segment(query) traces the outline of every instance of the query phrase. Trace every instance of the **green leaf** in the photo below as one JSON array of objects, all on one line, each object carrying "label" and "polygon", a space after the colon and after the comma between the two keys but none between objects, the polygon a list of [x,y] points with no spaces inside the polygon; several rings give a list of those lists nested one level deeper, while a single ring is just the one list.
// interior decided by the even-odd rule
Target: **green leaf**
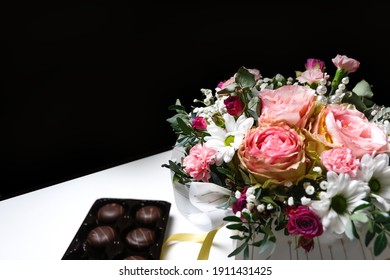
[{"label": "green leaf", "polygon": [[243,88],[250,87],[250,88],[254,86],[255,84],[255,76],[248,71],[245,67],[241,67],[236,74],[235,82],[238,84]]},{"label": "green leaf", "polygon": [[358,96],[356,93],[352,92],[349,94],[345,94],[341,102],[353,104],[360,112],[363,112],[367,110],[368,109],[365,103],[363,102],[362,97]]},{"label": "green leaf", "polygon": [[237,240],[242,240],[246,238],[247,237],[245,237],[238,235],[234,235],[229,237],[232,239]]},{"label": "green leaf", "polygon": [[373,239],[375,237],[376,233],[373,231],[367,231],[365,238],[365,246],[367,247]]},{"label": "green leaf", "polygon": [[387,245],[387,239],[385,233],[386,232],[381,232],[376,238],[374,244],[374,255],[377,256],[381,254],[383,252]]},{"label": "green leaf", "polygon": [[370,84],[363,79],[355,85],[355,86],[352,90],[356,95],[365,97],[370,98],[373,96],[373,92],[372,92]]},{"label": "green leaf", "polygon": [[369,219],[366,213],[360,212],[357,212],[353,213],[350,217],[350,219],[353,221],[358,221],[362,223],[366,223],[370,220]]},{"label": "green leaf", "polygon": [[238,247],[229,254],[228,257],[230,257],[234,256],[238,254],[248,246],[248,240],[245,241]]},{"label": "green leaf", "polygon": [[229,224],[225,227],[228,229],[235,230],[243,231],[247,231],[247,228],[241,224],[237,223],[238,224]]},{"label": "green leaf", "polygon": [[252,219],[250,214],[246,212],[243,212],[241,213],[244,218],[248,221],[251,221]]},{"label": "green leaf", "polygon": [[193,130],[192,127],[191,127],[181,118],[177,118],[177,122],[183,133],[187,135],[193,134]]},{"label": "green leaf", "polygon": [[242,221],[239,217],[235,216],[227,216],[223,218],[223,221],[232,222],[236,222],[241,223]]},{"label": "green leaf", "polygon": [[245,260],[249,260],[250,259],[249,250],[249,246],[248,246],[244,249],[243,256],[244,261]]}]

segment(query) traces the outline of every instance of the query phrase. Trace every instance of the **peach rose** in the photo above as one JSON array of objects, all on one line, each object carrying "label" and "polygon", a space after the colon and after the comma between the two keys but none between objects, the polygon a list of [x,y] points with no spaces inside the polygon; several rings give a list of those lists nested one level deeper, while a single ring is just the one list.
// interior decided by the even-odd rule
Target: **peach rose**
[{"label": "peach rose", "polygon": [[304,137],[287,125],[281,125],[279,126],[262,126],[254,128],[248,131],[241,145],[238,150],[238,155],[240,162],[242,168],[250,173],[261,183],[271,179],[277,183],[288,182],[286,181],[295,182],[306,173],[306,159],[304,151]]},{"label": "peach rose", "polygon": [[375,124],[370,122],[361,112],[353,108],[348,108],[343,105],[334,104],[323,108],[323,109],[319,114],[316,122],[310,130],[311,136],[325,145],[329,147],[340,147],[349,148],[352,152],[353,155],[359,159],[365,154],[380,153],[390,151],[385,132]]},{"label": "peach rose", "polygon": [[262,110],[259,119],[259,123],[264,122],[284,122],[291,126],[295,126],[299,128],[305,127],[307,121],[313,113],[315,105],[315,91],[307,86],[291,85],[286,85],[274,90],[264,89],[259,93],[262,103]]}]

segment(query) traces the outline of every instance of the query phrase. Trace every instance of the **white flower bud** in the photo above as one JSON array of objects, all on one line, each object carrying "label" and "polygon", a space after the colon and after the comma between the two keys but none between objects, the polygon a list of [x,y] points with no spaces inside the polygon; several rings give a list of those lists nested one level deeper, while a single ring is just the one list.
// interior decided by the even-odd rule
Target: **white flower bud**
[{"label": "white flower bud", "polygon": [[302,197],[301,198],[301,204],[304,205],[308,205],[311,201],[311,199],[304,196]]},{"label": "white flower bud", "polygon": [[311,185],[310,185],[305,188],[305,192],[309,195],[313,195],[315,191],[315,188]]},{"label": "white flower bud", "polygon": [[247,196],[246,201],[249,203],[255,203],[256,199],[255,195],[251,194],[252,195]]},{"label": "white flower bud", "polygon": [[321,181],[320,183],[320,187],[322,190],[326,190],[328,185],[328,182],[326,181]]},{"label": "white flower bud", "polygon": [[250,210],[251,211],[254,207],[255,206],[254,203],[248,202],[246,206],[248,210]]},{"label": "white flower bud", "polygon": [[267,207],[266,205],[267,210],[271,210],[275,207],[271,204],[267,204]]},{"label": "white flower bud", "polygon": [[289,206],[293,206],[294,204],[294,198],[293,197],[289,197],[287,202]]},{"label": "white flower bud", "polygon": [[265,205],[263,204],[259,204],[257,207],[257,211],[260,213],[264,212],[265,210]]}]

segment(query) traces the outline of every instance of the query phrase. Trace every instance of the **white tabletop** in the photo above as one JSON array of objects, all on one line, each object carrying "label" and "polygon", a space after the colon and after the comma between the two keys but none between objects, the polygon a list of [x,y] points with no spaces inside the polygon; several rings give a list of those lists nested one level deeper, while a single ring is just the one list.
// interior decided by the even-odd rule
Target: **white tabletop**
[{"label": "white tabletop", "polygon": [[[7,260],[31,260],[35,259],[60,260],[63,256],[91,207],[96,200],[102,198],[119,198],[130,199],[163,200],[171,203],[170,216],[165,234],[165,238],[177,233],[205,233],[188,222],[178,211],[175,205],[169,169],[160,166],[167,163],[171,156],[171,150],[75,179],[15,197],[0,201],[0,259]],[[167,247],[164,259],[181,259],[196,260],[201,244],[192,242],[178,242]],[[232,251],[232,243],[222,229],[215,237],[214,244],[210,252],[210,259],[228,259],[227,255]]]},{"label": "white tabletop", "polygon": [[[177,233],[206,233],[191,223],[178,211],[174,196],[170,170],[161,166],[171,159],[172,151],[167,151],[148,157],[45,188],[1,201],[0,202],[0,260],[60,260],[63,256],[94,202],[101,198],[114,198],[152,200],[163,200],[171,203],[169,219],[165,234],[165,239]],[[272,255],[272,259],[382,259],[390,258],[390,245],[379,257],[373,257],[372,248],[366,248],[359,241],[351,242],[347,241],[328,244],[322,239],[312,252],[305,254],[303,250],[296,250],[294,238],[289,238],[279,235],[278,248]],[[241,259],[241,255],[234,258],[227,257],[236,247],[230,237],[232,233],[224,227],[216,233],[209,255],[209,260],[226,260]],[[170,260],[196,260],[201,247],[201,243],[189,242],[176,242],[167,247],[163,259]],[[259,255],[259,260],[265,257]]]}]

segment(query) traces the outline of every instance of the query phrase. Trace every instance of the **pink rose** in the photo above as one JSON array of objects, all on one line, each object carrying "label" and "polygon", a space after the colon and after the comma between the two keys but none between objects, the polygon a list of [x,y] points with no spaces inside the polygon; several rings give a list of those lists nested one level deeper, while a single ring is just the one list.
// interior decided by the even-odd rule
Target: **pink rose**
[{"label": "pink rose", "polygon": [[259,119],[259,123],[264,122],[285,122],[291,126],[295,126],[299,128],[305,127],[307,121],[314,111],[316,97],[315,95],[315,91],[306,86],[292,85],[286,85],[275,90],[265,89],[262,90],[259,95],[262,102],[262,111]]},{"label": "pink rose", "polygon": [[325,167],[329,171],[333,171],[339,174],[341,173],[348,174],[352,177],[355,177],[360,164],[358,159],[353,155],[351,150],[347,148],[343,148],[335,148],[325,151],[321,155],[321,162]]},{"label": "pink rose", "polygon": [[324,74],[320,69],[314,68],[316,69],[310,69],[303,72],[301,74],[297,79],[300,83],[306,83],[310,85],[314,83],[319,83],[322,78],[324,78]]},{"label": "pink rose", "polygon": [[198,144],[191,148],[188,155],[183,160],[184,169],[186,173],[196,180],[206,182],[210,179],[211,175],[210,174],[210,165],[215,163],[215,155],[217,151],[211,148]]},{"label": "pink rose", "polygon": [[224,103],[226,107],[228,114],[232,115],[233,116],[240,116],[243,110],[243,106],[239,96],[230,96],[224,100]]},{"label": "pink rose", "polygon": [[263,126],[250,129],[245,136],[238,150],[238,155],[240,162],[242,168],[252,174],[261,184],[267,180],[271,179],[275,182],[280,183],[289,181],[295,182],[306,173],[306,159],[303,147],[304,137],[298,133],[293,129],[286,125],[279,126]]},{"label": "pink rose", "polygon": [[192,120],[191,124],[193,129],[198,130],[206,130],[207,126],[206,120],[202,117],[201,116],[197,116]]},{"label": "pink rose", "polygon": [[289,218],[287,223],[286,228],[290,234],[301,235],[305,239],[311,239],[317,236],[322,235],[323,231],[323,227],[321,222],[321,218],[307,207],[303,206],[299,206],[296,210],[290,210],[289,214]]},{"label": "pink rose", "polygon": [[316,69],[323,70],[325,65],[325,63],[321,60],[312,58],[308,58],[306,63],[305,65],[305,69],[307,70]]},{"label": "pink rose", "polygon": [[342,70],[348,73],[351,73],[356,72],[360,65],[360,62],[354,59],[350,58],[345,55],[337,55],[336,57],[332,59],[332,61],[337,68]]},{"label": "pink rose", "polygon": [[360,158],[365,154],[380,153],[389,151],[388,141],[385,132],[375,124],[369,121],[365,116],[365,115],[356,109],[350,109],[341,105],[334,104],[327,107],[325,111],[325,119],[326,131],[330,136],[334,146],[338,146],[348,148],[350,149],[355,157]]}]

